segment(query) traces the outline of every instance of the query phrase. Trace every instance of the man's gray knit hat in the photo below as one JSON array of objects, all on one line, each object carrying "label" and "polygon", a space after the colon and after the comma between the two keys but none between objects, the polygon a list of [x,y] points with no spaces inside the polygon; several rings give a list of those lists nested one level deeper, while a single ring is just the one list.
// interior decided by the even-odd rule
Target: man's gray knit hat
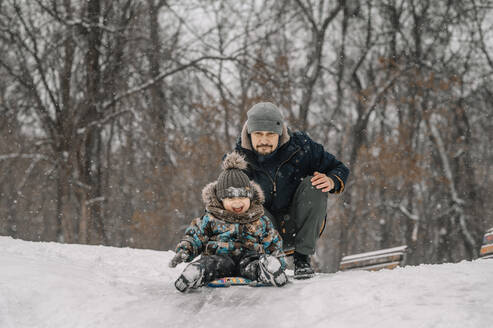
[{"label": "man's gray knit hat", "polygon": [[253,190],[248,177],[242,170],[247,169],[247,164],[244,158],[236,152],[232,152],[226,156],[222,164],[223,172],[219,175],[216,186],[216,194],[219,200],[223,200],[224,198],[245,197],[252,199],[253,197]]},{"label": "man's gray knit hat", "polygon": [[256,131],[267,131],[282,135],[283,125],[283,117],[281,111],[273,104],[269,102],[262,102],[254,105],[247,113],[247,130],[249,134]]}]

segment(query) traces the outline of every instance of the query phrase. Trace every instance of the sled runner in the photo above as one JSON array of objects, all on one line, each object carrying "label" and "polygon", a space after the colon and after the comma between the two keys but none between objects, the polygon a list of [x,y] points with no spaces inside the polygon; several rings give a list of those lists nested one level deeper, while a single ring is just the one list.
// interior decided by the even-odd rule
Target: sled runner
[{"label": "sled runner", "polygon": [[271,286],[270,284],[266,284],[261,282],[253,281],[249,279],[242,277],[225,277],[223,278],[217,279],[208,283],[208,287],[218,288],[223,287],[238,286],[247,285],[253,287],[262,287]]},{"label": "sled runner", "polygon": [[480,257],[484,259],[488,259],[493,258],[493,228],[491,228],[485,233],[480,251]]},{"label": "sled runner", "polygon": [[346,256],[342,258],[339,268],[341,271],[354,270],[359,270],[376,271],[382,269],[392,269],[396,267],[405,265],[407,245],[375,251]]}]

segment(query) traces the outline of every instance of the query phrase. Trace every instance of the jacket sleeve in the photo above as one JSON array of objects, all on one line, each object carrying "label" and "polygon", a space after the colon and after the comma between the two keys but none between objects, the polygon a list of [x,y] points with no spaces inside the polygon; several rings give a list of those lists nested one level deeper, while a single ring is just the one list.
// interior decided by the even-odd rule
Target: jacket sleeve
[{"label": "jacket sleeve", "polygon": [[315,142],[307,137],[307,139],[312,157],[310,162],[312,174],[316,171],[323,173],[330,177],[334,182],[335,186],[329,193],[340,193],[344,190],[346,181],[348,177],[349,173],[349,169],[332,154],[324,150],[323,146]]},{"label": "jacket sleeve", "polygon": [[185,234],[181,241],[177,244],[176,250],[177,254],[181,249],[187,251],[191,256],[185,261],[189,262],[202,253],[210,237],[208,233],[209,229],[208,229],[210,221],[209,216],[205,215],[203,217],[194,219],[185,231]]},{"label": "jacket sleeve", "polygon": [[280,235],[273,225],[269,218],[265,216],[262,217],[264,224],[264,231],[261,242],[263,248],[266,254],[270,254],[277,257],[281,263],[283,270],[286,268],[286,261],[283,249],[282,239]]}]

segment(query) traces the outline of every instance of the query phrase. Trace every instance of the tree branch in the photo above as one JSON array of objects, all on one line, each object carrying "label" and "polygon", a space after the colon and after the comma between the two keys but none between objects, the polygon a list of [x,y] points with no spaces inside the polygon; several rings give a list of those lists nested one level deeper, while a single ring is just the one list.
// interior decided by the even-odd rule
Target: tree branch
[{"label": "tree branch", "polygon": [[143,91],[152,86],[159,81],[163,79],[186,69],[194,66],[200,62],[206,60],[237,60],[233,57],[227,57],[207,56],[203,56],[179,67],[169,71],[163,72],[152,79],[123,93],[116,96],[111,100],[102,105],[104,110],[114,105],[121,100],[134,94]]},{"label": "tree branch", "polygon": [[41,154],[29,154],[15,153],[11,153],[9,154],[4,154],[0,155],[0,161],[4,160],[21,158],[22,159],[33,159],[37,161],[41,160],[45,160],[54,164],[56,163],[51,159],[45,155]]}]

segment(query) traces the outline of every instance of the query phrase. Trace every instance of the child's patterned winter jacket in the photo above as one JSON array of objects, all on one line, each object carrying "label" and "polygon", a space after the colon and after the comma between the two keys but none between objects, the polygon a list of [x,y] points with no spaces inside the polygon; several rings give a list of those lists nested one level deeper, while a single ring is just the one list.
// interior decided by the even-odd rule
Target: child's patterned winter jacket
[{"label": "child's patterned winter jacket", "polygon": [[190,255],[187,261],[191,260],[200,254],[208,255],[217,254],[238,255],[248,251],[255,251],[261,254],[271,254],[277,256],[285,269],[286,264],[282,248],[282,239],[270,220],[264,214],[263,206],[264,196],[260,187],[251,181],[254,190],[254,194],[249,210],[245,213],[238,214],[225,210],[216,195],[216,181],[207,185],[202,192],[202,197],[206,207],[206,214],[200,218],[195,218],[185,232],[185,236],[177,246],[175,251],[186,250]]}]

